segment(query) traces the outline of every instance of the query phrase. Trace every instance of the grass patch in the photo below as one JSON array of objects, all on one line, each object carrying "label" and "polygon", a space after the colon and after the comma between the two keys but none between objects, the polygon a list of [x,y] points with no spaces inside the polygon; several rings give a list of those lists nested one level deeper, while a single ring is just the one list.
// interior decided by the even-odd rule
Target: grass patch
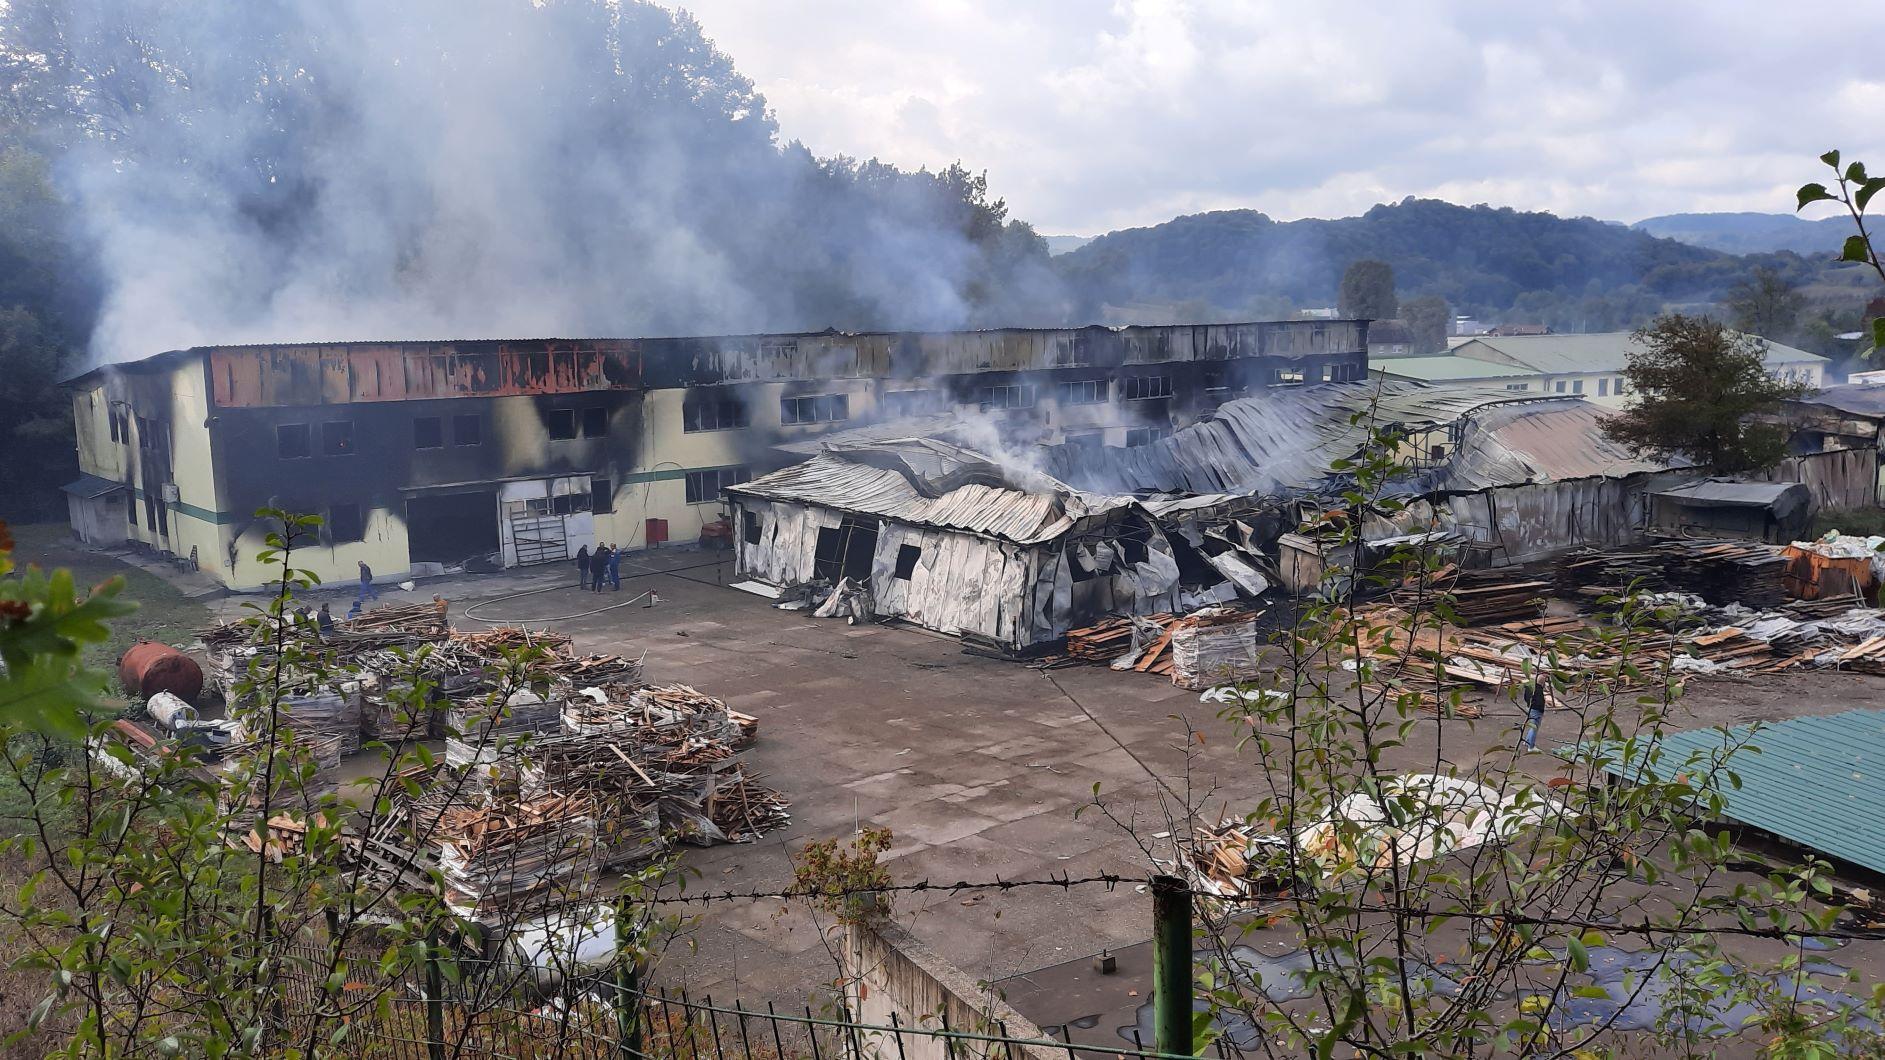
[{"label": "grass patch", "polygon": [[87,646],[84,657],[86,666],[113,670],[120,655],[139,640],[157,640],[182,649],[195,640],[195,631],[211,621],[211,612],[162,579],[107,554],[87,550],[74,542],[66,525],[41,523],[8,526],[16,542],[13,558],[19,568],[32,564],[48,569],[59,567],[70,569],[81,590],[120,575],[126,582],[122,597],[137,602],[139,610],[112,624],[112,636],[105,642]]},{"label": "grass patch", "polygon": [[1831,530],[1838,530],[1842,536],[1862,537],[1885,534],[1885,508],[1868,507],[1862,508],[1824,510],[1815,515],[1811,525],[1810,536],[1816,539]]}]

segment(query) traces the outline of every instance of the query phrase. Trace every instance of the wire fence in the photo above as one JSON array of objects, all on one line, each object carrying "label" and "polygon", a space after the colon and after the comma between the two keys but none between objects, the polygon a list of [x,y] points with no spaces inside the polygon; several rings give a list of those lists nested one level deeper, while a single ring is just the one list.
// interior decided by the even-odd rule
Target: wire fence
[{"label": "wire fence", "polygon": [[[796,1011],[690,996],[686,990],[671,991],[610,972],[567,975],[511,964],[459,964],[449,976],[442,965],[430,966],[390,983],[346,982],[335,988],[309,972],[284,976],[278,1033],[285,1044],[314,1039],[327,1049],[370,1060],[589,1060],[593,1058],[648,1058],[654,1060],[1161,1060],[1165,1056],[1137,1041],[1113,1046],[1013,1034],[999,1019],[952,1027],[946,1013],[909,1019],[890,1009],[881,1023],[859,1018],[846,999],[836,999],[823,1011],[804,1004]],[[1220,1039],[1212,1052],[1223,1060],[1234,1060],[1240,1053]]]}]

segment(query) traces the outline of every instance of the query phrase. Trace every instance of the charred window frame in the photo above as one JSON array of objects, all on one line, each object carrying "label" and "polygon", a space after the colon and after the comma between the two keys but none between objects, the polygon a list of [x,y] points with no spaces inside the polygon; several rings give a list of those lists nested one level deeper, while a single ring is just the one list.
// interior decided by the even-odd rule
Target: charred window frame
[{"label": "charred window frame", "polygon": [[278,424],[276,432],[278,459],[297,459],[312,457],[311,434],[309,425],[305,423]]},{"label": "charred window frame", "polygon": [[1272,386],[1301,384],[1305,381],[1304,370],[1299,364],[1291,367],[1272,369]]},{"label": "charred window frame", "polygon": [[482,419],[478,414],[456,415],[452,418],[453,426],[453,446],[473,446],[480,445],[482,440]]},{"label": "charred window frame", "polygon": [[687,397],[683,403],[683,433],[692,433],[744,429],[750,425],[750,415],[744,403],[731,398]]},{"label": "charred window frame", "polygon": [[1170,427],[1158,426],[1141,427],[1131,428],[1126,432],[1125,445],[1129,448],[1144,446],[1168,437],[1172,434]]},{"label": "charred window frame", "polygon": [[717,503],[725,487],[750,481],[750,469],[744,466],[734,466],[685,472],[686,503],[691,504]]},{"label": "charred window frame", "polygon": [[613,485],[611,479],[591,478],[591,496],[590,509],[597,514],[609,514],[613,512]]},{"label": "charred window frame", "polygon": [[328,510],[326,526],[330,543],[339,544],[358,542],[364,540],[364,525],[359,505],[355,503],[334,503]]},{"label": "charred window frame", "polygon": [[843,394],[780,397],[781,423],[786,425],[844,421],[849,419],[848,394]]},{"label": "charred window frame", "polygon": [[545,419],[546,429],[551,440],[570,440],[577,437],[577,420],[575,410],[569,408],[549,409]]},{"label": "charred window frame", "polygon": [[350,455],[354,452],[353,423],[349,420],[323,422],[321,431],[322,453],[329,456]]},{"label": "charred window frame", "polygon": [[759,545],[761,541],[761,523],[757,513],[749,509],[741,511],[742,535],[744,542],[748,545]]},{"label": "charred window frame", "polygon": [[551,498],[550,513],[560,516],[578,514],[591,511],[592,501],[592,492],[559,494]]},{"label": "charred window frame", "polygon": [[137,499],[134,495],[127,493],[126,500],[126,511],[128,524],[133,527],[136,527],[138,523],[137,508],[138,508]]},{"label": "charred window frame", "polygon": [[608,408],[601,406],[589,406],[580,410],[582,435],[587,438],[598,438],[607,436],[609,432],[609,421]]},{"label": "charred window frame", "polygon": [[1212,365],[1204,368],[1202,374],[1202,384],[1205,391],[1211,393],[1227,391],[1231,389],[1226,368],[1222,365]]},{"label": "charred window frame", "polygon": [[431,416],[427,417],[415,417],[413,421],[413,445],[415,449],[429,449],[442,448],[444,444],[443,422],[441,417]]},{"label": "charred window frame", "polygon": [[109,423],[109,433],[112,442],[119,442],[121,438],[119,428],[116,410],[109,407],[106,410]]},{"label": "charred window frame", "polygon": [[1122,398],[1126,400],[1146,400],[1172,397],[1174,391],[1172,379],[1169,375],[1137,375],[1125,377],[1122,381]]},{"label": "charred window frame", "polygon": [[1064,406],[1105,404],[1109,399],[1110,389],[1107,379],[1087,379],[1061,382],[1057,384],[1057,403]]},{"label": "charred window frame", "polygon": [[898,551],[894,573],[894,577],[899,580],[907,581],[911,580],[922,555],[922,549],[918,546],[907,544],[901,544]]},{"label": "charred window frame", "polygon": [[1008,409],[1022,409],[1035,407],[1037,397],[1037,388],[1030,384],[1003,384],[980,387],[978,394],[978,406],[981,411]]}]

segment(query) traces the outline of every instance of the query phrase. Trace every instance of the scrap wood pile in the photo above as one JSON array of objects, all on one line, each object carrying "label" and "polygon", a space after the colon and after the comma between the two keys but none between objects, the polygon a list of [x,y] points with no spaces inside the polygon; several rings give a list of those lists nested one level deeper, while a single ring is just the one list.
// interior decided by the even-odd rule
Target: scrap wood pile
[{"label": "scrap wood pile", "polygon": [[455,806],[447,808],[438,821],[439,868],[446,884],[446,903],[462,915],[484,918],[570,900],[590,892],[597,868],[595,807],[581,796],[553,795],[543,798],[487,807]]},{"label": "scrap wood pile", "polygon": [[1645,592],[1661,591],[1666,585],[1663,555],[1655,550],[1578,548],[1560,558],[1554,566],[1554,589],[1556,595],[1566,598],[1593,598],[1622,593],[1633,588]]},{"label": "scrap wood pile", "polygon": [[1196,890],[1216,897],[1238,901],[1246,901],[1279,894],[1287,880],[1287,842],[1282,836],[1264,832],[1255,826],[1239,819],[1228,819],[1213,827],[1200,824],[1195,828],[1191,842],[1182,851],[1184,872]]},{"label": "scrap wood pile", "polygon": [[1154,674],[1171,678],[1173,683],[1192,688],[1254,679],[1257,675],[1258,635],[1256,621],[1263,613],[1228,605],[1207,607],[1183,616],[1168,613],[1113,617],[1067,633],[1065,653],[1042,660],[1037,665],[1048,668],[1080,662],[1107,664],[1114,670]]},{"label": "scrap wood pile", "polygon": [[1417,573],[1389,592],[1389,601],[1404,607],[1430,606],[1437,601],[1445,602],[1463,625],[1478,626],[1538,615],[1543,611],[1545,597],[1553,584],[1513,569],[1460,571],[1449,564],[1438,571]]},{"label": "scrap wood pile", "polygon": [[391,632],[415,634],[425,636],[449,632],[447,615],[448,603],[442,597],[434,596],[431,602],[406,605],[379,605],[337,625],[339,630],[348,633]]}]

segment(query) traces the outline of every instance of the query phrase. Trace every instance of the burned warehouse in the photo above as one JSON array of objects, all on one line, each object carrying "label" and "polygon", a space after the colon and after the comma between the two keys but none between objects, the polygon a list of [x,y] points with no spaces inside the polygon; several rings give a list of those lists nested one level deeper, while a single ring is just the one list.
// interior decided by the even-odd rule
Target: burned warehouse
[{"label": "burned warehouse", "polygon": [[561,562],[602,541],[630,549],[737,536],[723,517],[725,489],[805,458],[791,447],[860,425],[924,415],[973,419],[992,435],[1114,451],[1155,443],[1233,399],[1264,391],[1366,377],[1366,322],[1318,320],[1214,325],[920,333],[814,333],[654,339],[436,341],[197,347],[96,369],[72,379],[81,478],[66,488],[73,529],[89,544],[131,544],[204,571],[229,588],[254,587],[266,576],[251,560],[271,526],[254,513],[268,507],[322,516],[320,539],[295,560],[326,579],[351,578],[361,562],[383,580],[478,566]]}]

